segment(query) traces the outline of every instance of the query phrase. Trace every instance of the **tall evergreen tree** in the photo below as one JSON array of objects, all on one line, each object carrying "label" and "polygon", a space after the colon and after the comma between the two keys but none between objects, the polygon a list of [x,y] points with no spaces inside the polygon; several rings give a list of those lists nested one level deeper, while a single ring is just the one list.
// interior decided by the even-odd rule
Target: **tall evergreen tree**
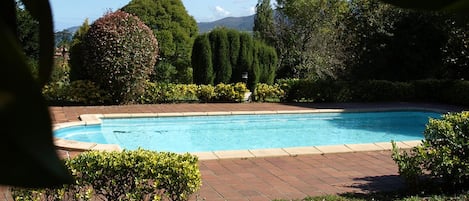
[{"label": "tall evergreen tree", "polygon": [[83,55],[83,46],[82,42],[84,38],[90,27],[88,21],[88,19],[86,19],[73,36],[69,54],[70,54],[70,58],[69,62],[70,68],[70,79],[71,81],[80,80],[85,80],[89,79],[86,75],[85,69],[83,65],[84,60]]},{"label": "tall evergreen tree", "polygon": [[268,44],[273,45],[274,41],[274,12],[272,8],[270,0],[258,0],[258,2],[256,6],[256,13],[254,19],[254,28],[253,26],[254,37],[263,41],[267,43]]},{"label": "tall evergreen tree", "polygon": [[210,32],[209,36],[211,44],[212,52],[212,57],[214,69],[215,77],[215,84],[222,83],[228,83],[231,81],[232,69],[230,59],[230,50],[227,32],[225,28],[216,29]]},{"label": "tall evergreen tree", "polygon": [[[242,73],[247,72],[248,72],[248,74],[251,69],[252,64],[254,55],[252,54],[253,48],[253,40],[251,35],[243,32],[244,33],[240,33],[240,48],[238,60],[237,64],[237,70]],[[239,81],[241,81],[241,77],[239,77]]]},{"label": "tall evergreen tree", "polygon": [[214,85],[214,77],[212,59],[212,55],[209,38],[208,39],[208,34],[202,34],[197,37],[194,42],[192,53],[192,58],[191,58],[193,70],[193,77],[194,83],[199,84],[207,84]]},{"label": "tall evergreen tree", "polygon": [[233,29],[229,29],[227,33],[230,49],[230,61],[232,68],[232,70],[231,81],[234,82],[241,77],[241,73],[237,67],[237,64],[239,55],[240,47],[240,40],[239,31]]}]

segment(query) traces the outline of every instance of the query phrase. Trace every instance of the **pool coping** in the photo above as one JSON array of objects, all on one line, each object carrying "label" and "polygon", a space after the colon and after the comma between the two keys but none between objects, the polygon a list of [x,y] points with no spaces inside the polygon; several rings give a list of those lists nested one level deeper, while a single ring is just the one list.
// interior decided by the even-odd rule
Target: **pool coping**
[{"label": "pool coping", "polygon": [[[83,114],[79,116],[80,121],[53,124],[53,130],[76,126],[88,126],[101,124],[101,118],[131,118],[172,117],[195,116],[211,116],[234,115],[250,115],[273,114],[331,113],[338,112],[374,112],[397,111],[426,111],[444,113],[452,111],[445,109],[422,107],[395,107],[391,108],[372,108],[350,109],[316,109],[294,110],[260,111],[232,111],[210,112],[193,112],[149,113],[124,113],[102,114]],[[281,148],[242,150],[219,151],[201,152],[191,152],[189,153],[198,156],[199,160],[207,160],[230,159],[239,158],[243,159],[250,158],[268,157],[289,156],[293,156],[313,154],[346,153],[352,152],[373,151],[384,151],[392,149],[391,142],[378,142],[380,143],[358,144],[349,144],[321,146]],[[54,137],[54,143],[57,148],[74,151],[87,151],[91,150],[110,151],[122,151],[121,147],[116,144],[101,144],[68,140]],[[397,141],[396,143],[400,148],[409,149],[421,144],[421,140],[413,141]]]}]

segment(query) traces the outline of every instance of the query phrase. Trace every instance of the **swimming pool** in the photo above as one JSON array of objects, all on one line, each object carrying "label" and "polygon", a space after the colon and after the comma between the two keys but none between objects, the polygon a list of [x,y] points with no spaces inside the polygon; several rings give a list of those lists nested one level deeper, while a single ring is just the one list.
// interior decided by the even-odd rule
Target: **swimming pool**
[{"label": "swimming pool", "polygon": [[70,140],[103,144],[117,144],[122,148],[131,150],[141,148],[158,151],[187,152],[199,152],[233,150],[244,150],[314,146],[348,144],[355,144],[397,141],[419,140],[423,138],[423,131],[429,118],[439,118],[441,113],[422,111],[389,111],[387,112],[321,113],[299,114],[279,114],[208,116],[163,117],[151,118],[103,118],[100,125],[82,126],[76,126],[55,130],[55,137]]}]

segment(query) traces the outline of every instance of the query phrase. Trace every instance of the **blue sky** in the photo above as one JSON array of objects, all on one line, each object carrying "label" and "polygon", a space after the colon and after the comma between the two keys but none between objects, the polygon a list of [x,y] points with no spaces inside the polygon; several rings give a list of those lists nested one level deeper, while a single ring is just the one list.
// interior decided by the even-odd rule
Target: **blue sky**
[{"label": "blue sky", "polygon": [[[109,10],[114,11],[130,2],[130,0],[50,0],[51,5],[54,18],[55,30],[58,31],[74,26],[78,26],[82,24],[85,19],[88,18],[90,23],[100,17]],[[217,20],[226,17],[232,16],[236,17],[254,14],[254,8],[258,0],[181,0],[189,14],[195,18],[197,22],[205,22]]]}]

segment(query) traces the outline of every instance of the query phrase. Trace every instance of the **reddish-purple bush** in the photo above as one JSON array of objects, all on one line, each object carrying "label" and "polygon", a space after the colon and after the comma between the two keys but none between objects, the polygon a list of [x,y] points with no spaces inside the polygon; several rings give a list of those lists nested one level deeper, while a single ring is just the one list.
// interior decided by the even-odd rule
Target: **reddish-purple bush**
[{"label": "reddish-purple bush", "polygon": [[158,52],[158,43],[151,30],[137,17],[122,11],[115,11],[107,14],[97,20],[92,24],[83,41],[84,45],[83,55],[84,61],[84,65],[88,79],[100,85],[100,87],[110,93],[114,102],[120,104],[133,103],[143,94],[145,82],[149,77],[157,60]]}]

